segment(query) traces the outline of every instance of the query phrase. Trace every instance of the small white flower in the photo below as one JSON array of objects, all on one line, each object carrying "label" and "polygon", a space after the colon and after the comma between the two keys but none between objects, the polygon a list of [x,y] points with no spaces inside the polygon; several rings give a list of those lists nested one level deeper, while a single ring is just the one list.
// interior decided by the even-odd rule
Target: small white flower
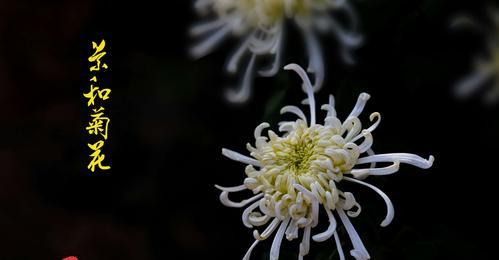
[{"label": "small white flower", "polygon": [[[358,22],[355,13],[347,0],[196,0],[195,9],[202,15],[211,15],[212,18],[191,28],[190,32],[191,36],[203,38],[202,40],[190,50],[192,57],[199,58],[209,53],[230,34],[243,38],[240,45],[227,61],[226,70],[230,73],[237,72],[242,59],[248,56],[246,61],[244,74],[241,85],[237,90],[231,89],[227,92],[227,99],[232,102],[244,102],[249,98],[251,91],[251,86],[256,63],[258,62],[257,57],[267,56],[272,57],[272,63],[269,68],[257,71],[259,75],[267,77],[275,75],[279,70],[284,43],[285,23],[287,19],[294,21],[301,30],[308,50],[309,64],[308,71],[315,74],[314,89],[317,90],[321,88],[324,78],[324,67],[321,48],[316,37],[316,31],[324,33],[331,32],[339,39],[341,46],[341,54],[346,62],[353,63],[350,50],[361,44],[362,38],[357,32]],[[343,27],[330,15],[331,11],[342,11],[350,24],[350,30]]]},{"label": "small white flower", "polygon": [[[360,180],[372,175],[377,176],[393,174],[399,170],[400,163],[404,163],[425,169],[431,167],[434,160],[433,155],[427,160],[416,155],[406,153],[376,154],[370,149],[373,142],[372,131],[376,129],[380,122],[380,113],[371,113],[370,120],[375,122],[364,130],[358,117],[370,96],[364,92],[360,95],[354,108],[344,122],[340,121],[336,115],[333,96],[329,96],[329,102],[320,108],[328,112],[323,124],[316,122],[315,100],[312,86],[305,71],[296,64],[289,64],[284,69],[296,71],[304,83],[304,90],[308,97],[303,103],[310,106],[310,122],[302,110],[295,106],[286,106],[281,109],[281,113],[292,113],[298,116],[297,121],[287,121],[279,123],[279,131],[284,133],[281,137],[269,129],[268,137],[262,136],[262,131],[270,125],[263,122],[254,130],[255,146],[247,144],[251,157],[226,149],[222,149],[222,154],[230,159],[247,164],[245,171],[247,176],[242,185],[234,187],[215,186],[222,191],[219,199],[226,207],[246,207],[242,215],[242,221],[246,227],[251,228],[262,226],[270,222],[262,232],[253,230],[255,241],[242,259],[249,259],[252,251],[259,241],[267,239],[275,233],[270,252],[270,259],[278,259],[280,246],[284,236],[289,240],[298,238],[302,229],[302,241],[299,248],[299,259],[308,254],[310,239],[321,242],[333,237],[341,259],[345,259],[337,231],[338,223],[334,215],[338,216],[348,235],[353,246],[350,254],[357,259],[371,259],[349,218],[358,216],[361,210],[352,193],[342,190],[342,182],[350,182],[365,186],[373,190],[383,198],[387,207],[387,214],[380,226],[388,226],[394,217],[393,206],[388,196],[376,187]],[[329,226],[326,230],[312,236],[312,229],[318,224],[320,207],[327,214]],[[228,196],[231,192],[243,191],[249,189],[256,195],[240,202],[231,201]],[[376,163],[391,163],[387,166],[376,168]]]},{"label": "small white flower", "polygon": [[468,27],[484,34],[487,38],[487,44],[485,50],[486,57],[477,57],[474,63],[474,72],[457,82],[456,89],[457,96],[462,97],[467,97],[472,95],[482,87],[484,87],[491,83],[491,88],[486,93],[484,97],[487,103],[492,103],[499,100],[499,11],[491,8],[489,17],[491,21],[490,25],[481,24],[465,16],[458,17],[452,24],[453,27]]}]

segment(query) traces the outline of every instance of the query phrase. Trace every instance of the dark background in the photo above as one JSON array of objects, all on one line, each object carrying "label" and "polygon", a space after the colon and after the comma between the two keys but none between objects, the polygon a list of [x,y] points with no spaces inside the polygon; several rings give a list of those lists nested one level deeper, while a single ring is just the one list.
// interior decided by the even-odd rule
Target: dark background
[{"label": "dark background", "polygon": [[[225,208],[219,201],[215,183],[227,186],[240,185],[244,176],[244,166],[221,156],[222,146],[244,152],[246,142],[253,142],[253,128],[265,120],[274,125],[279,121],[279,110],[283,105],[298,104],[303,98],[298,77],[292,73],[282,71],[274,78],[256,78],[253,99],[244,106],[232,106],[224,101],[222,95],[226,87],[237,83],[237,77],[228,77],[221,71],[229,49],[236,47],[237,41],[227,41],[214,53],[196,62],[187,57],[187,48],[193,43],[185,31],[198,19],[191,9],[191,1],[181,0],[106,3],[76,0],[35,3],[24,1],[0,1],[0,196],[0,260],[29,259],[52,260],[75,254],[80,260],[133,259],[241,259],[253,240],[252,231],[243,226],[240,219],[242,209]],[[484,20],[489,6],[478,1],[436,0],[355,0],[367,41],[356,53],[359,62],[354,66],[344,66],[338,55],[333,37],[321,37],[328,71],[325,86],[317,96],[320,103],[325,103],[329,93],[336,95],[340,119],[348,114],[360,92],[369,92],[372,97],[362,118],[365,123],[370,112],[382,113],[382,124],[374,133],[376,153],[405,152],[437,157],[430,171],[404,165],[396,175],[367,179],[386,192],[394,202],[396,213],[395,221],[385,229],[378,226],[385,214],[384,202],[372,191],[356,187],[350,189],[363,207],[361,215],[353,221],[373,259],[491,259],[495,230],[496,166],[499,128],[497,106],[483,105],[480,93],[465,100],[457,100],[451,93],[456,80],[471,72],[471,59],[484,48],[484,37],[477,32],[448,30],[450,21],[457,13],[467,13]],[[82,95],[88,88],[87,59],[91,52],[90,43],[103,38],[107,41],[108,84],[112,91],[107,107],[111,118],[111,133],[104,150],[113,165],[110,172],[91,174],[86,169],[89,151],[86,145],[89,135],[83,130],[90,114]],[[285,61],[306,65],[308,61],[300,38],[292,28],[287,39]],[[322,243],[313,242],[309,259],[336,259],[334,243],[330,240]],[[297,259],[298,242],[283,241],[281,259]],[[270,238],[253,252],[253,259],[267,259],[271,242]],[[352,247],[344,231],[341,235],[346,255]]]}]

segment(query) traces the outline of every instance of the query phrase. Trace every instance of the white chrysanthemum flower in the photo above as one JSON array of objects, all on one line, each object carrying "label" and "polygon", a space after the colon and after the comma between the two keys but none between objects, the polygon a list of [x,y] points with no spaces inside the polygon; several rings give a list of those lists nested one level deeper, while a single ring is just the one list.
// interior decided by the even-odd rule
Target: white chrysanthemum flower
[{"label": "white chrysanthemum flower", "polygon": [[[324,67],[321,48],[316,37],[316,32],[333,32],[340,42],[341,46],[341,54],[346,62],[352,63],[351,49],[360,45],[363,38],[357,33],[358,27],[357,17],[347,0],[210,0],[196,0],[195,9],[202,15],[212,15],[212,19],[199,24],[190,29],[191,36],[203,38],[202,40],[190,50],[192,57],[199,58],[209,53],[230,34],[243,38],[240,45],[229,59],[225,69],[230,73],[237,72],[242,59],[247,56],[243,77],[241,85],[237,90],[231,89],[227,92],[227,99],[232,102],[244,102],[249,98],[253,76],[258,57],[269,56],[273,58],[269,68],[257,71],[259,75],[268,77],[276,74],[280,67],[281,57],[284,43],[285,23],[287,19],[293,20],[300,28],[307,46],[309,61],[308,71],[315,74],[314,89],[318,90],[322,85],[324,78]],[[331,15],[331,11],[342,11],[350,24],[350,29],[343,28]]]},{"label": "white chrysanthemum flower", "polygon": [[[387,214],[380,226],[388,226],[394,217],[393,206],[388,196],[376,187],[361,180],[371,175],[377,176],[393,174],[399,170],[400,163],[410,164],[425,169],[431,167],[434,160],[433,155],[427,160],[416,155],[407,153],[375,154],[371,149],[373,142],[372,131],[376,129],[380,122],[380,113],[371,113],[370,120],[375,122],[364,130],[358,117],[370,96],[364,92],[360,95],[354,108],[343,123],[336,115],[333,96],[329,96],[329,102],[320,108],[328,112],[323,124],[316,123],[315,99],[312,86],[305,71],[296,64],[289,64],[284,69],[296,71],[304,82],[304,89],[308,97],[304,102],[310,109],[310,122],[306,117],[303,111],[294,105],[281,108],[281,113],[291,112],[299,117],[296,121],[280,122],[279,131],[284,133],[281,137],[269,129],[268,137],[262,136],[262,131],[270,125],[264,122],[255,128],[254,135],[256,141],[254,146],[247,144],[251,157],[226,149],[222,149],[222,154],[230,159],[247,164],[245,171],[247,176],[242,185],[234,187],[215,186],[222,191],[219,199],[226,207],[246,207],[242,215],[242,221],[246,227],[251,228],[263,226],[270,222],[262,232],[253,230],[255,241],[249,249],[243,259],[249,259],[252,251],[259,241],[267,239],[275,233],[270,252],[270,259],[278,259],[280,246],[284,236],[289,240],[297,239],[301,230],[302,241],[299,250],[299,259],[308,254],[310,239],[321,242],[333,237],[341,259],[345,259],[337,231],[338,224],[335,215],[338,216],[348,235],[353,246],[350,254],[357,259],[370,259],[369,254],[349,219],[360,214],[361,208],[351,193],[342,189],[342,182],[350,182],[362,185],[372,189],[382,197],[387,207]],[[312,236],[312,230],[319,223],[319,212],[321,208],[327,214],[329,226],[326,230]],[[248,199],[238,202],[231,201],[228,196],[231,192],[243,191],[249,189],[256,195]],[[376,163],[391,163],[387,166],[376,168]]]},{"label": "white chrysanthemum flower", "polygon": [[467,97],[473,94],[481,88],[487,86],[488,83],[492,83],[491,89],[487,90],[484,97],[486,102],[491,103],[499,100],[499,11],[491,8],[489,17],[491,21],[490,25],[481,24],[474,20],[464,16],[457,18],[453,23],[453,27],[468,27],[484,34],[487,38],[486,52],[484,57],[477,57],[474,63],[474,71],[466,77],[458,81],[456,88],[456,94],[460,97]]}]

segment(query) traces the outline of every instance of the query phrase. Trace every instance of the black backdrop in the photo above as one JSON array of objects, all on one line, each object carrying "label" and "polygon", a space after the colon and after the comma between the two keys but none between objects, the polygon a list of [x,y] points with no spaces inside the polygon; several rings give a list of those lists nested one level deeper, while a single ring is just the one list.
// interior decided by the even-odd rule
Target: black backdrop
[{"label": "black backdrop", "polygon": [[[229,49],[235,47],[236,41],[227,41],[215,53],[197,61],[187,58],[187,48],[192,42],[185,31],[198,19],[192,12],[191,1],[180,0],[107,3],[75,0],[38,3],[23,1],[0,1],[0,116],[2,120],[0,152],[0,259],[60,259],[73,254],[83,260],[112,259],[240,259],[252,242],[252,234],[240,221],[241,210],[220,205],[214,183],[229,186],[241,184],[245,167],[220,155],[222,146],[244,152],[245,143],[252,140],[254,127],[263,121],[278,123],[280,106],[297,103],[303,98],[298,77],[282,70],[275,78],[256,78],[253,99],[245,106],[233,106],[223,101],[222,94],[226,86],[235,84],[237,79],[221,72]],[[378,226],[385,213],[384,203],[369,190],[352,188],[364,211],[354,222],[373,259],[489,259],[492,255],[492,242],[485,235],[494,233],[493,213],[498,133],[497,106],[483,105],[479,95],[460,101],[451,94],[457,79],[470,72],[472,56],[484,48],[483,37],[477,33],[449,31],[448,24],[455,13],[468,13],[484,19],[488,6],[478,1],[434,0],[367,0],[354,2],[361,16],[367,43],[355,53],[359,62],[354,66],[345,66],[338,56],[335,41],[328,37],[322,39],[327,67],[327,83],[317,96],[324,103],[329,93],[336,95],[340,115],[347,115],[360,92],[369,92],[372,97],[366,109],[368,113],[378,111],[383,117],[381,125],[374,134],[374,148],[378,153],[407,152],[436,157],[434,167],[425,171],[404,164],[396,175],[371,180],[391,197],[397,210],[394,222],[387,229]],[[82,96],[89,76],[86,70],[91,41],[107,40],[109,71],[111,132],[106,147],[112,166],[110,173],[90,174],[85,170],[88,156],[86,126],[89,111]],[[305,65],[307,60],[299,37],[291,29],[287,42],[285,60]],[[333,241],[314,243],[308,259],[335,259]],[[295,259],[298,248],[296,242],[283,242],[282,259]],[[254,259],[267,259],[270,242],[265,242],[253,252]],[[347,238],[343,236],[344,250],[351,248]]]}]

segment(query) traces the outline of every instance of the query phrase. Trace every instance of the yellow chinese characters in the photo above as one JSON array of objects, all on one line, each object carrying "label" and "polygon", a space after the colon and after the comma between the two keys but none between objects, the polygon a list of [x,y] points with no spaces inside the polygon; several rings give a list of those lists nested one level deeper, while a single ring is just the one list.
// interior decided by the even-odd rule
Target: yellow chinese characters
[{"label": "yellow chinese characters", "polygon": [[98,109],[93,109],[94,114],[91,115],[92,119],[93,120],[89,122],[89,124],[86,128],[89,134],[93,135],[97,135],[100,134],[106,141],[107,139],[108,129],[110,121],[109,117],[104,116],[104,112],[100,112],[104,110],[103,106]]},{"label": "yellow chinese characters", "polygon": [[[96,42],[92,42],[92,47],[95,51],[88,59],[89,62],[94,63],[96,64],[90,67],[90,71],[99,71],[101,67],[101,58],[103,58],[107,53],[102,51],[105,47],[105,40],[102,40],[100,44],[98,46]],[[102,68],[106,69],[108,68],[107,64],[103,63]]]},{"label": "yellow chinese characters", "polygon": [[87,103],[87,106],[95,105],[95,101],[96,97],[98,97],[102,100],[107,100],[109,97],[110,92],[111,94],[111,90],[106,88],[101,90],[100,89],[99,87],[92,85],[89,87],[91,88],[89,92],[83,94],[84,97],[89,99]]},{"label": "yellow chinese characters", "polygon": [[93,172],[95,171],[95,169],[96,165],[99,169],[103,170],[107,170],[111,168],[110,166],[106,166],[102,165],[102,161],[105,159],[105,155],[101,153],[101,149],[104,144],[104,141],[100,140],[93,144],[87,144],[88,146],[93,152],[90,156],[92,159],[90,163],[88,164],[87,168]]},{"label": "yellow chinese characters", "polygon": [[87,59],[90,63],[89,71],[92,73],[89,81],[92,83],[88,92],[83,94],[83,97],[87,99],[87,107],[91,108],[90,120],[85,129],[91,138],[98,138],[98,140],[93,143],[88,143],[87,145],[90,149],[90,161],[87,167],[91,172],[95,172],[97,170],[110,170],[109,162],[104,162],[106,155],[102,152],[105,142],[108,138],[109,127],[111,120],[106,114],[105,111],[104,102],[110,98],[111,89],[96,85],[98,81],[98,76],[108,69],[108,65],[104,62],[104,58],[108,52],[104,51],[106,44],[105,40],[103,40],[98,44],[92,41],[93,54]]}]

